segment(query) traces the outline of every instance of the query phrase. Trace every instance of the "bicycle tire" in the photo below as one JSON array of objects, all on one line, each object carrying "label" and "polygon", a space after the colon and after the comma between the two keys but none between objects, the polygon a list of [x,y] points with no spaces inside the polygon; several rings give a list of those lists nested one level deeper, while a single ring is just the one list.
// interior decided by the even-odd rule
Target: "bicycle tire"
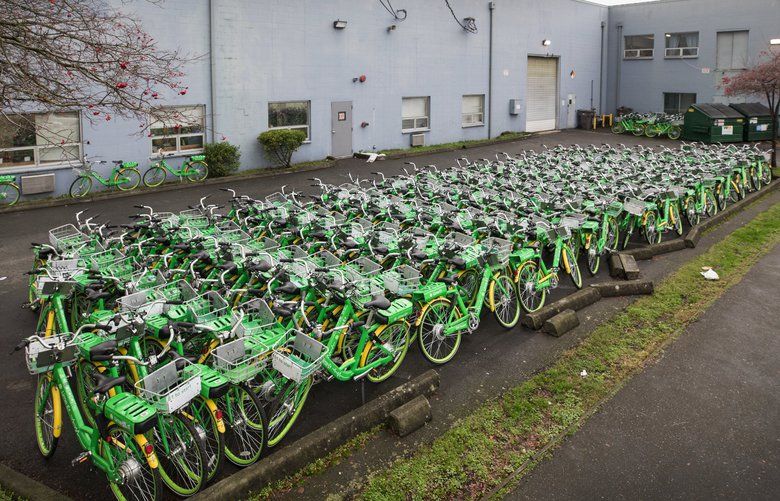
[{"label": "bicycle tire", "polygon": [[[158,468],[161,480],[172,492],[180,496],[191,496],[198,492],[205,484],[207,472],[206,467],[208,460],[205,454],[202,439],[190,419],[177,413],[166,416],[161,416],[158,421],[158,425],[153,430],[154,441],[159,464]],[[162,446],[167,443],[167,448]]]},{"label": "bicycle tire", "polygon": [[184,174],[187,179],[191,182],[201,182],[205,180],[208,176],[209,171],[206,163],[201,161],[189,163],[186,167]]},{"label": "bicycle tire", "polygon": [[[253,391],[244,385],[232,385],[229,391],[217,401],[217,405],[223,412],[223,418],[228,429],[225,435],[225,457],[233,464],[242,467],[252,464],[259,460],[267,443],[267,418],[262,404]],[[247,411],[252,412],[251,416],[247,416]]]},{"label": "bicycle tire", "polygon": [[[307,378],[305,381],[299,384],[292,380],[287,380],[283,383],[272,400],[266,405],[268,420],[268,432],[267,447],[273,447],[280,443],[295,423],[303,409],[313,383],[312,378]],[[279,415],[280,410],[285,414]]]},{"label": "bicycle tire", "polygon": [[57,448],[59,437],[59,430],[56,429],[57,424],[55,421],[56,417],[62,418],[62,410],[59,392],[54,390],[56,387],[49,372],[38,376],[34,405],[35,423],[34,422],[36,441],[39,451],[43,457],[47,459],[52,457]]},{"label": "bicycle tire", "polygon": [[149,464],[147,459],[132,436],[113,423],[108,428],[106,435],[112,439],[110,441],[100,440],[98,453],[112,464],[120,464],[132,461],[133,466],[129,470],[133,472],[133,476],[124,480],[122,484],[115,483],[109,480],[109,486],[112,492],[119,501],[151,501],[159,499],[161,492],[161,480],[159,475],[158,468],[152,468]]},{"label": "bicycle tire", "polygon": [[12,183],[0,183],[0,207],[4,206],[9,207],[15,205],[18,201],[21,194],[19,188],[16,184]]},{"label": "bicycle tire", "polygon": [[522,262],[515,273],[515,281],[518,294],[518,298],[523,309],[529,313],[537,311],[544,306],[547,293],[547,288],[538,289],[538,280],[541,274],[538,264],[532,260]]},{"label": "bicycle tire", "polygon": [[167,172],[163,167],[159,166],[152,166],[144,173],[143,178],[143,182],[145,186],[152,188],[157,187],[164,183],[167,177]]},{"label": "bicycle tire", "polygon": [[457,308],[451,308],[451,301],[444,297],[438,297],[429,302],[421,315],[417,336],[421,351],[424,357],[433,364],[440,365],[447,363],[456,355],[461,342],[461,333],[444,336],[436,330],[442,330],[446,324],[458,319],[462,316]]},{"label": "bicycle tire", "polygon": [[521,309],[518,296],[515,282],[508,275],[501,273],[492,283],[490,289],[490,300],[494,307],[494,316],[499,324],[505,329],[511,329],[515,327],[519,321]]},{"label": "bicycle tire", "polygon": [[82,198],[88,194],[91,190],[92,186],[92,181],[91,177],[87,176],[78,176],[71,184],[69,190],[69,194],[71,198]]},{"label": "bicycle tire", "polygon": [[114,185],[121,191],[130,191],[138,187],[141,182],[141,176],[138,170],[131,168],[120,168],[116,173],[113,180]]}]

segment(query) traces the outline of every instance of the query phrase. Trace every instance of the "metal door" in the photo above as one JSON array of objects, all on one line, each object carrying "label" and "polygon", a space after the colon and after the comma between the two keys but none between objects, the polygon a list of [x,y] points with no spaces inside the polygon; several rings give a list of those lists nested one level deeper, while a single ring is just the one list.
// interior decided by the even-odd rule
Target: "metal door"
[{"label": "metal door", "polygon": [[332,138],[331,151],[331,155],[337,158],[348,157],[353,154],[352,147],[352,105],[351,101],[343,101],[341,102],[332,102],[331,107],[331,117],[332,121],[331,134]]},{"label": "metal door", "polygon": [[556,129],[557,103],[557,89],[558,73],[557,68],[558,62],[556,58],[534,57],[529,55],[527,70],[527,95],[526,118],[526,131],[532,132]]},{"label": "metal door", "polygon": [[567,128],[574,128],[577,126],[576,107],[576,94],[568,94],[567,103]]}]

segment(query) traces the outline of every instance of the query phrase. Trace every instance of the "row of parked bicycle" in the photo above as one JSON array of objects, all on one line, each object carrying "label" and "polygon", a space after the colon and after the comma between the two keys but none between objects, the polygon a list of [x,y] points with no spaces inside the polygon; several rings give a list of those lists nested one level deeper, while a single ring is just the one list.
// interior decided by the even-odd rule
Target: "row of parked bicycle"
[{"label": "row of parked bicycle", "polygon": [[617,117],[616,122],[611,129],[614,134],[630,133],[636,136],[658,137],[665,135],[669,138],[675,140],[680,138],[682,133],[683,115],[679,114],[653,113],[636,113],[632,112]]},{"label": "row of parked bicycle", "polygon": [[[166,155],[160,150],[159,155],[159,160],[155,162],[141,175],[137,162],[118,160],[109,162],[93,160],[85,155],[82,160],[82,165],[74,169],[76,177],[69,187],[69,195],[73,198],[82,198],[89,194],[96,182],[106,188],[116,188],[123,192],[133,190],[142,183],[147,187],[158,187],[170,176],[193,182],[202,182],[208,177],[208,166],[205,161],[205,155],[197,155],[189,156],[178,169],[170,165],[166,160],[171,154]],[[21,190],[15,175],[0,175],[0,208],[13,206],[20,200]],[[107,176],[103,176],[100,172],[94,170],[94,165],[113,164],[113,168]]]},{"label": "row of parked bicycle", "polygon": [[463,334],[476,332],[485,311],[510,330],[523,312],[541,309],[548,293],[566,276],[576,288],[583,287],[580,260],[596,275],[603,255],[629,244],[637,233],[653,244],[666,232],[683,233],[683,216],[691,225],[772,180],[763,153],[751,147],[686,145],[678,150],[617,147],[564,147],[474,162],[462,159],[453,168],[419,167],[398,176],[355,179],[336,187],[313,178],[316,196],[282,190],[261,200],[232,192],[227,212],[204,199],[188,210],[172,214],[141,205],[131,224],[112,226],[77,213],[76,223],[51,229],[48,243],[35,244],[28,306],[39,314],[34,335],[21,341],[30,373],[37,375],[35,402],[36,441],[43,456],[53,455],[68,415],[83,451],[73,463],[89,461],[104,474],[118,499],[156,499],[162,483],[179,496],[193,495],[217,475],[225,459],[242,467],[256,462],[267,448],[277,445],[294,425],[314,384],[326,380],[383,382],[398,370],[411,346],[417,344],[424,357],[436,365],[451,361],[458,351]]}]

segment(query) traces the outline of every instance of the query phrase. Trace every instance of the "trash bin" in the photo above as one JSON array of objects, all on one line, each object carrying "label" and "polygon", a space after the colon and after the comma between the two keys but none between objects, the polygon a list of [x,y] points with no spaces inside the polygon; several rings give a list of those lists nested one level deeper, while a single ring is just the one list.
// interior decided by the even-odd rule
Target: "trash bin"
[{"label": "trash bin", "polygon": [[583,129],[590,130],[594,129],[594,124],[595,110],[585,109],[577,110],[578,128]]},{"label": "trash bin", "polygon": [[711,143],[720,142],[741,142],[743,138],[743,127],[745,119],[742,114],[726,104],[694,104],[689,107],[684,116],[683,135],[684,140],[707,142]]},{"label": "trash bin", "polygon": [[729,105],[743,115],[745,119],[744,132],[743,136],[745,141],[759,141],[766,140],[768,141],[772,139],[771,120],[771,114],[768,107],[760,103],[737,103]]}]

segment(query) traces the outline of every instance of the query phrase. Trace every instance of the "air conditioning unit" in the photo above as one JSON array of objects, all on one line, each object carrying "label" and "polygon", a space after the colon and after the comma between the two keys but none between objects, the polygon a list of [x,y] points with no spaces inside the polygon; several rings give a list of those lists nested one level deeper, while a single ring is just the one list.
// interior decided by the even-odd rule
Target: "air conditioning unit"
[{"label": "air conditioning unit", "polygon": [[419,133],[415,134],[411,134],[411,146],[413,147],[424,146],[425,144],[425,137],[423,133]]}]

